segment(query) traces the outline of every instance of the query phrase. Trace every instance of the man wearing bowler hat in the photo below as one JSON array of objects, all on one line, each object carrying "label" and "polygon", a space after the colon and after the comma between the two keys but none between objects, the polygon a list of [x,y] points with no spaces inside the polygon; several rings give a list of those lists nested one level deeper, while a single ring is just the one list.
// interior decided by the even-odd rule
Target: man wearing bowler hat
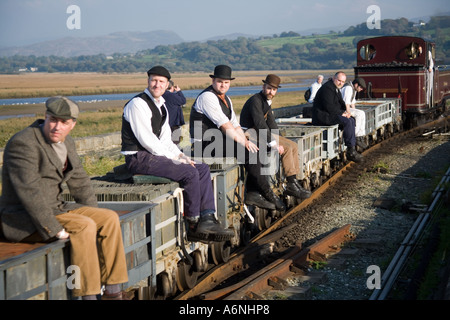
[{"label": "man wearing bowler hat", "polygon": [[210,75],[212,79],[212,84],[200,93],[193,105],[191,110],[190,121],[190,133],[192,141],[192,149],[194,156],[211,157],[236,157],[238,161],[244,164],[248,173],[246,189],[249,192],[261,193],[264,197],[260,197],[255,205],[269,209],[285,210],[285,206],[281,200],[273,191],[270,186],[267,176],[263,175],[261,159],[258,153],[258,146],[247,138],[236,117],[231,99],[226,94],[230,87],[232,78],[232,69],[226,65],[217,65],[214,70],[214,74]]},{"label": "man wearing bowler hat", "polygon": [[[40,119],[11,138],[5,148],[2,174],[3,192],[0,198],[0,216],[2,233],[8,240],[16,242],[46,242],[62,239],[70,239],[71,264],[78,267],[79,283],[74,283],[73,296],[81,296],[83,300],[96,300],[101,291],[101,284],[105,284],[105,291],[101,300],[130,300],[121,289],[120,284],[128,282],[128,276],[119,217],[115,211],[98,207],[96,197],[88,177],[77,154],[74,141],[69,134],[74,127],[79,113],[78,105],[65,97],[51,97],[46,102],[45,120]],[[63,185],[67,186],[76,203],[63,201]]]},{"label": "man wearing bowler hat", "polygon": [[215,218],[215,203],[209,166],[203,163],[196,163],[183,153],[173,142],[171,138],[171,129],[169,124],[168,113],[163,96],[168,87],[171,76],[168,70],[161,66],[155,66],[148,70],[148,86],[144,91],[133,98],[125,105],[122,120],[122,152],[125,156],[126,165],[131,174],[153,175],[170,179],[179,183],[184,190],[184,214],[188,227],[187,238],[191,241],[200,241],[205,242],[230,240],[234,235],[234,231],[230,229],[224,229]]},{"label": "man wearing bowler hat", "polygon": [[[287,181],[285,193],[288,195],[293,196],[301,200],[311,197],[311,192],[303,189],[296,177],[300,172],[298,156],[298,147],[295,142],[284,137],[278,135],[278,127],[275,121],[271,107],[272,101],[280,87],[281,78],[274,74],[269,74],[263,82],[262,90],[248,99],[244,105],[240,115],[240,125],[252,139],[258,141],[258,145],[261,151],[269,147],[277,150],[280,156]],[[254,194],[247,194],[246,203],[251,204],[258,195]]]}]

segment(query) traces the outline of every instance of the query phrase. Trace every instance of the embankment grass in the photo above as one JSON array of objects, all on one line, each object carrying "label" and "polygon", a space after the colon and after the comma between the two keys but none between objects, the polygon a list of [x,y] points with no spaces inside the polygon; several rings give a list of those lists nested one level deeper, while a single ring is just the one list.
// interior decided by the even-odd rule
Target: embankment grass
[{"label": "embankment grass", "polygon": [[[90,111],[82,112],[77,120],[77,124],[70,135],[75,138],[117,132],[121,130],[122,107],[111,107]],[[0,120],[0,148],[4,148],[8,140],[17,132],[28,126],[36,120],[43,118],[43,113],[33,117],[12,118]],[[303,96],[303,92],[295,92],[279,93],[275,98],[273,104],[273,108],[296,105],[305,102]],[[239,115],[242,108],[249,96],[237,96],[232,98],[233,105],[236,112]],[[189,123],[189,119],[191,107],[195,99],[187,99],[186,107],[182,108],[186,124]]]}]

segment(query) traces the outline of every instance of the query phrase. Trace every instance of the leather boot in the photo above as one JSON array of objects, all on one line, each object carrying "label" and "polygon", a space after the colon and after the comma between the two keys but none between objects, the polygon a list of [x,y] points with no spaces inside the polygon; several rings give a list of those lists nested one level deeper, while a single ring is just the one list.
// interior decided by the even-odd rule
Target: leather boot
[{"label": "leather boot", "polygon": [[311,196],[311,192],[300,187],[294,182],[288,182],[286,188],[285,192],[286,194],[297,198],[301,200],[303,200],[308,198]]},{"label": "leather boot", "polygon": [[189,241],[200,241],[206,243],[210,241],[219,242],[230,240],[234,235],[234,231],[230,229],[224,229],[221,225],[219,221],[215,218],[214,214],[205,214],[200,217],[196,223],[196,219],[186,219],[188,224],[188,228],[187,237]]},{"label": "leather boot", "polygon": [[357,162],[357,163],[362,161],[362,155],[357,152],[355,148],[356,147],[348,147],[347,152],[347,159],[351,161]]},{"label": "leather boot", "polygon": [[368,146],[365,142],[364,137],[360,136],[361,137],[356,137],[356,145],[363,150],[367,149],[368,147]]},{"label": "leather boot", "polygon": [[285,211],[286,209],[286,207],[282,200],[270,189],[270,190],[263,192],[263,196],[270,202],[273,203],[278,211]]},{"label": "leather boot", "polygon": [[244,204],[249,205],[257,206],[257,207],[271,210],[275,210],[276,208],[275,204],[268,201],[259,193],[255,191],[250,191],[246,193]]}]

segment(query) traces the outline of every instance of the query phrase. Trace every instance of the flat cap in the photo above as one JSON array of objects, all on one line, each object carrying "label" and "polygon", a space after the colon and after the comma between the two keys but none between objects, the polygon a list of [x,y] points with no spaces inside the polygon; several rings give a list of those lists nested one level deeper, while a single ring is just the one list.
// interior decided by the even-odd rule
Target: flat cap
[{"label": "flat cap", "polygon": [[354,84],[358,84],[360,86],[364,89],[366,89],[366,84],[364,79],[362,78],[357,78],[355,79],[354,79],[352,83]]},{"label": "flat cap", "polygon": [[152,74],[166,77],[169,81],[171,78],[171,76],[168,70],[165,68],[161,66],[155,66],[153,67],[147,71],[148,76],[152,75]]},{"label": "flat cap", "polygon": [[71,100],[65,97],[61,96],[50,97],[46,102],[46,112],[50,115],[62,119],[66,120],[71,119],[76,119],[79,114],[79,108],[78,104]]}]

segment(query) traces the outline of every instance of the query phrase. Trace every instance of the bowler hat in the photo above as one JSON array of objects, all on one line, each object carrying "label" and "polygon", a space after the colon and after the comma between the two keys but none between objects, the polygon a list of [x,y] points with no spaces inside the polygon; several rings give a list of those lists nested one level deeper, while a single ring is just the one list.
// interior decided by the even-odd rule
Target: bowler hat
[{"label": "bowler hat", "polygon": [[76,119],[79,114],[79,106],[73,101],[65,97],[59,96],[49,98],[46,102],[46,113],[57,118],[66,120],[71,119]]},{"label": "bowler hat", "polygon": [[265,80],[261,80],[264,81],[262,82],[276,88],[280,88],[281,87],[280,84],[281,80],[277,75],[273,74],[268,74]]},{"label": "bowler hat", "polygon": [[231,75],[232,71],[230,67],[226,65],[219,65],[215,67],[213,75],[210,75],[211,78],[218,78],[228,80],[233,80],[236,78],[232,78]]},{"label": "bowler hat", "polygon": [[171,78],[171,76],[168,70],[165,68],[161,66],[155,66],[153,67],[147,71],[148,76],[152,75],[152,74],[166,77],[169,81]]},{"label": "bowler hat", "polygon": [[360,86],[365,89],[366,89],[366,84],[364,79],[362,78],[355,78],[352,83],[354,84],[358,83],[357,84]]}]

